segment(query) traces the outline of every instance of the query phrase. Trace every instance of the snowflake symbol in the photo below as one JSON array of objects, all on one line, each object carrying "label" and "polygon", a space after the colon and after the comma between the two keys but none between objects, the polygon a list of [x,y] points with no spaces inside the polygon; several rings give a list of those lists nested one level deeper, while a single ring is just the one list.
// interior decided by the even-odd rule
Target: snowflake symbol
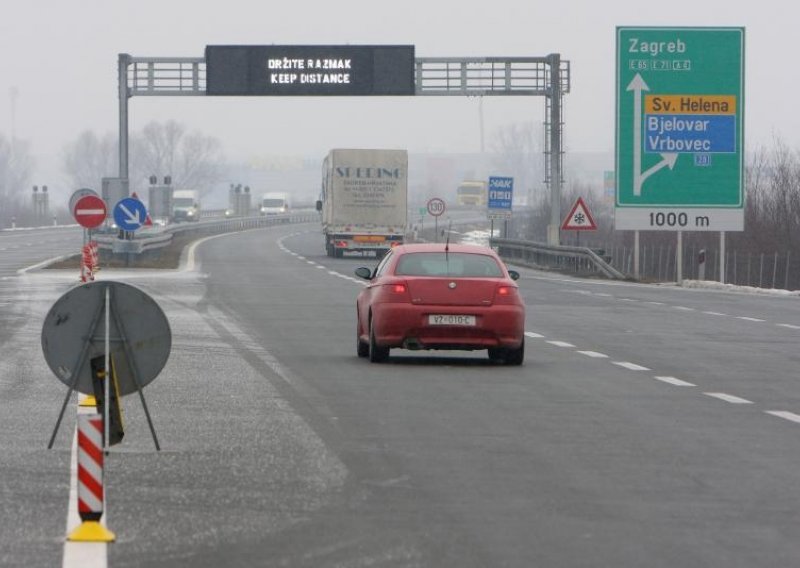
[{"label": "snowflake symbol", "polygon": [[576,213],[573,218],[575,223],[576,224],[581,225],[585,223],[586,219],[583,213]]}]

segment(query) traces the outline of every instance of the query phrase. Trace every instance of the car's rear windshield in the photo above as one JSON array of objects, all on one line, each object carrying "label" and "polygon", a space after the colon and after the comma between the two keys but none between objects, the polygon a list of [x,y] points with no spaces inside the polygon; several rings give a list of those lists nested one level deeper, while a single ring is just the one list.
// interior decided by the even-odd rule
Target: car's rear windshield
[{"label": "car's rear windshield", "polygon": [[482,254],[469,253],[421,252],[419,253],[408,253],[401,256],[395,271],[396,275],[421,276],[481,277],[494,278],[503,277],[503,271],[495,259],[491,256]]}]

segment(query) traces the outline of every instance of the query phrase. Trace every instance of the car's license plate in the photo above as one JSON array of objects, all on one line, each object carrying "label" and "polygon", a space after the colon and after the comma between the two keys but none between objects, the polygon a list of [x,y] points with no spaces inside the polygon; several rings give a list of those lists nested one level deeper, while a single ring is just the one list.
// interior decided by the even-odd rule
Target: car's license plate
[{"label": "car's license plate", "polygon": [[468,326],[476,326],[476,317],[472,315],[435,314],[430,314],[428,317],[428,321],[429,325],[445,325]]}]

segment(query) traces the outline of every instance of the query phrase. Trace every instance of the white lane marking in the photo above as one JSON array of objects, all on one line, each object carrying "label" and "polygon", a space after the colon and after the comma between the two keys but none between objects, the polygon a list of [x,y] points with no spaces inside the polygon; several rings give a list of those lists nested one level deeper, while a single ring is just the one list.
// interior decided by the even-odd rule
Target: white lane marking
[{"label": "white lane marking", "polygon": [[800,326],[789,324],[780,323],[775,325],[783,327],[790,329],[800,329]]},{"label": "white lane marking", "polygon": [[545,341],[548,343],[558,347],[570,348],[574,348],[576,346],[572,344],[567,342],[548,340],[550,341]]},{"label": "white lane marking", "polygon": [[663,382],[677,386],[688,386],[692,387],[697,385],[674,377],[668,376],[654,376],[655,379]]},{"label": "white lane marking", "polygon": [[316,265],[316,262],[312,261],[306,260],[307,264],[312,265]]},{"label": "white lane marking", "polygon": [[305,260],[307,259],[303,256],[299,255],[297,255],[297,258],[301,260]]},{"label": "white lane marking", "polygon": [[703,311],[702,313],[707,315],[720,316],[726,316],[728,315],[723,313],[711,311]]},{"label": "white lane marking", "polygon": [[715,398],[734,404],[752,404],[752,401],[735,396],[724,393],[705,392],[704,395]]},{"label": "white lane marking", "polygon": [[613,361],[612,363],[627,369],[637,371],[649,371],[650,369],[646,367],[633,363],[629,362],[617,361]]},{"label": "white lane marking", "polygon": [[763,322],[766,320],[751,317],[741,316],[736,316],[736,319],[745,320],[743,321],[759,322]]},{"label": "white lane marking", "polygon": [[325,267],[321,265],[317,265],[316,268],[321,269],[325,269]]},{"label": "white lane marking", "polygon": [[612,294],[608,293],[596,292],[595,295],[602,297],[612,297]]},{"label": "white lane marking", "polygon": [[783,411],[764,411],[768,414],[791,421],[796,423],[800,423],[800,415],[791,412]]},{"label": "white lane marking", "polygon": [[540,334],[532,332],[525,332],[525,336],[532,338],[543,338],[544,336]]},{"label": "white lane marking", "polygon": [[653,305],[665,305],[665,303],[664,302],[652,301],[648,301],[645,303]]},{"label": "white lane marking", "polygon": [[609,356],[605,354],[593,351],[578,351],[578,353],[579,353],[592,358],[608,358]]},{"label": "white lane marking", "polygon": [[684,306],[672,306],[673,309],[684,311],[695,311],[695,308],[688,307]]},{"label": "white lane marking", "polygon": [[339,273],[334,271],[330,271],[329,269],[328,273],[331,275],[335,276],[339,276]]},{"label": "white lane marking", "polygon": [[620,298],[617,300],[621,301],[628,302],[639,302],[639,300],[631,298]]}]

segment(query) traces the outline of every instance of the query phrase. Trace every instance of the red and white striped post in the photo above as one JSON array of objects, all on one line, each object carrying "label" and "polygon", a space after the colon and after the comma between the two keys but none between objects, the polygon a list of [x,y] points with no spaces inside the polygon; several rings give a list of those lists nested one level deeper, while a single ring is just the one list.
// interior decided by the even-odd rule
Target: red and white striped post
[{"label": "red and white striped post", "polygon": [[103,460],[103,417],[99,414],[78,414],[78,472],[77,479],[78,513],[83,523],[67,538],[71,541],[110,542],[115,540],[115,535],[99,523],[104,511]]},{"label": "red and white striped post", "polygon": [[91,258],[91,269],[93,273],[97,272],[99,270],[98,245],[97,241],[90,241],[88,244],[90,248]]}]

